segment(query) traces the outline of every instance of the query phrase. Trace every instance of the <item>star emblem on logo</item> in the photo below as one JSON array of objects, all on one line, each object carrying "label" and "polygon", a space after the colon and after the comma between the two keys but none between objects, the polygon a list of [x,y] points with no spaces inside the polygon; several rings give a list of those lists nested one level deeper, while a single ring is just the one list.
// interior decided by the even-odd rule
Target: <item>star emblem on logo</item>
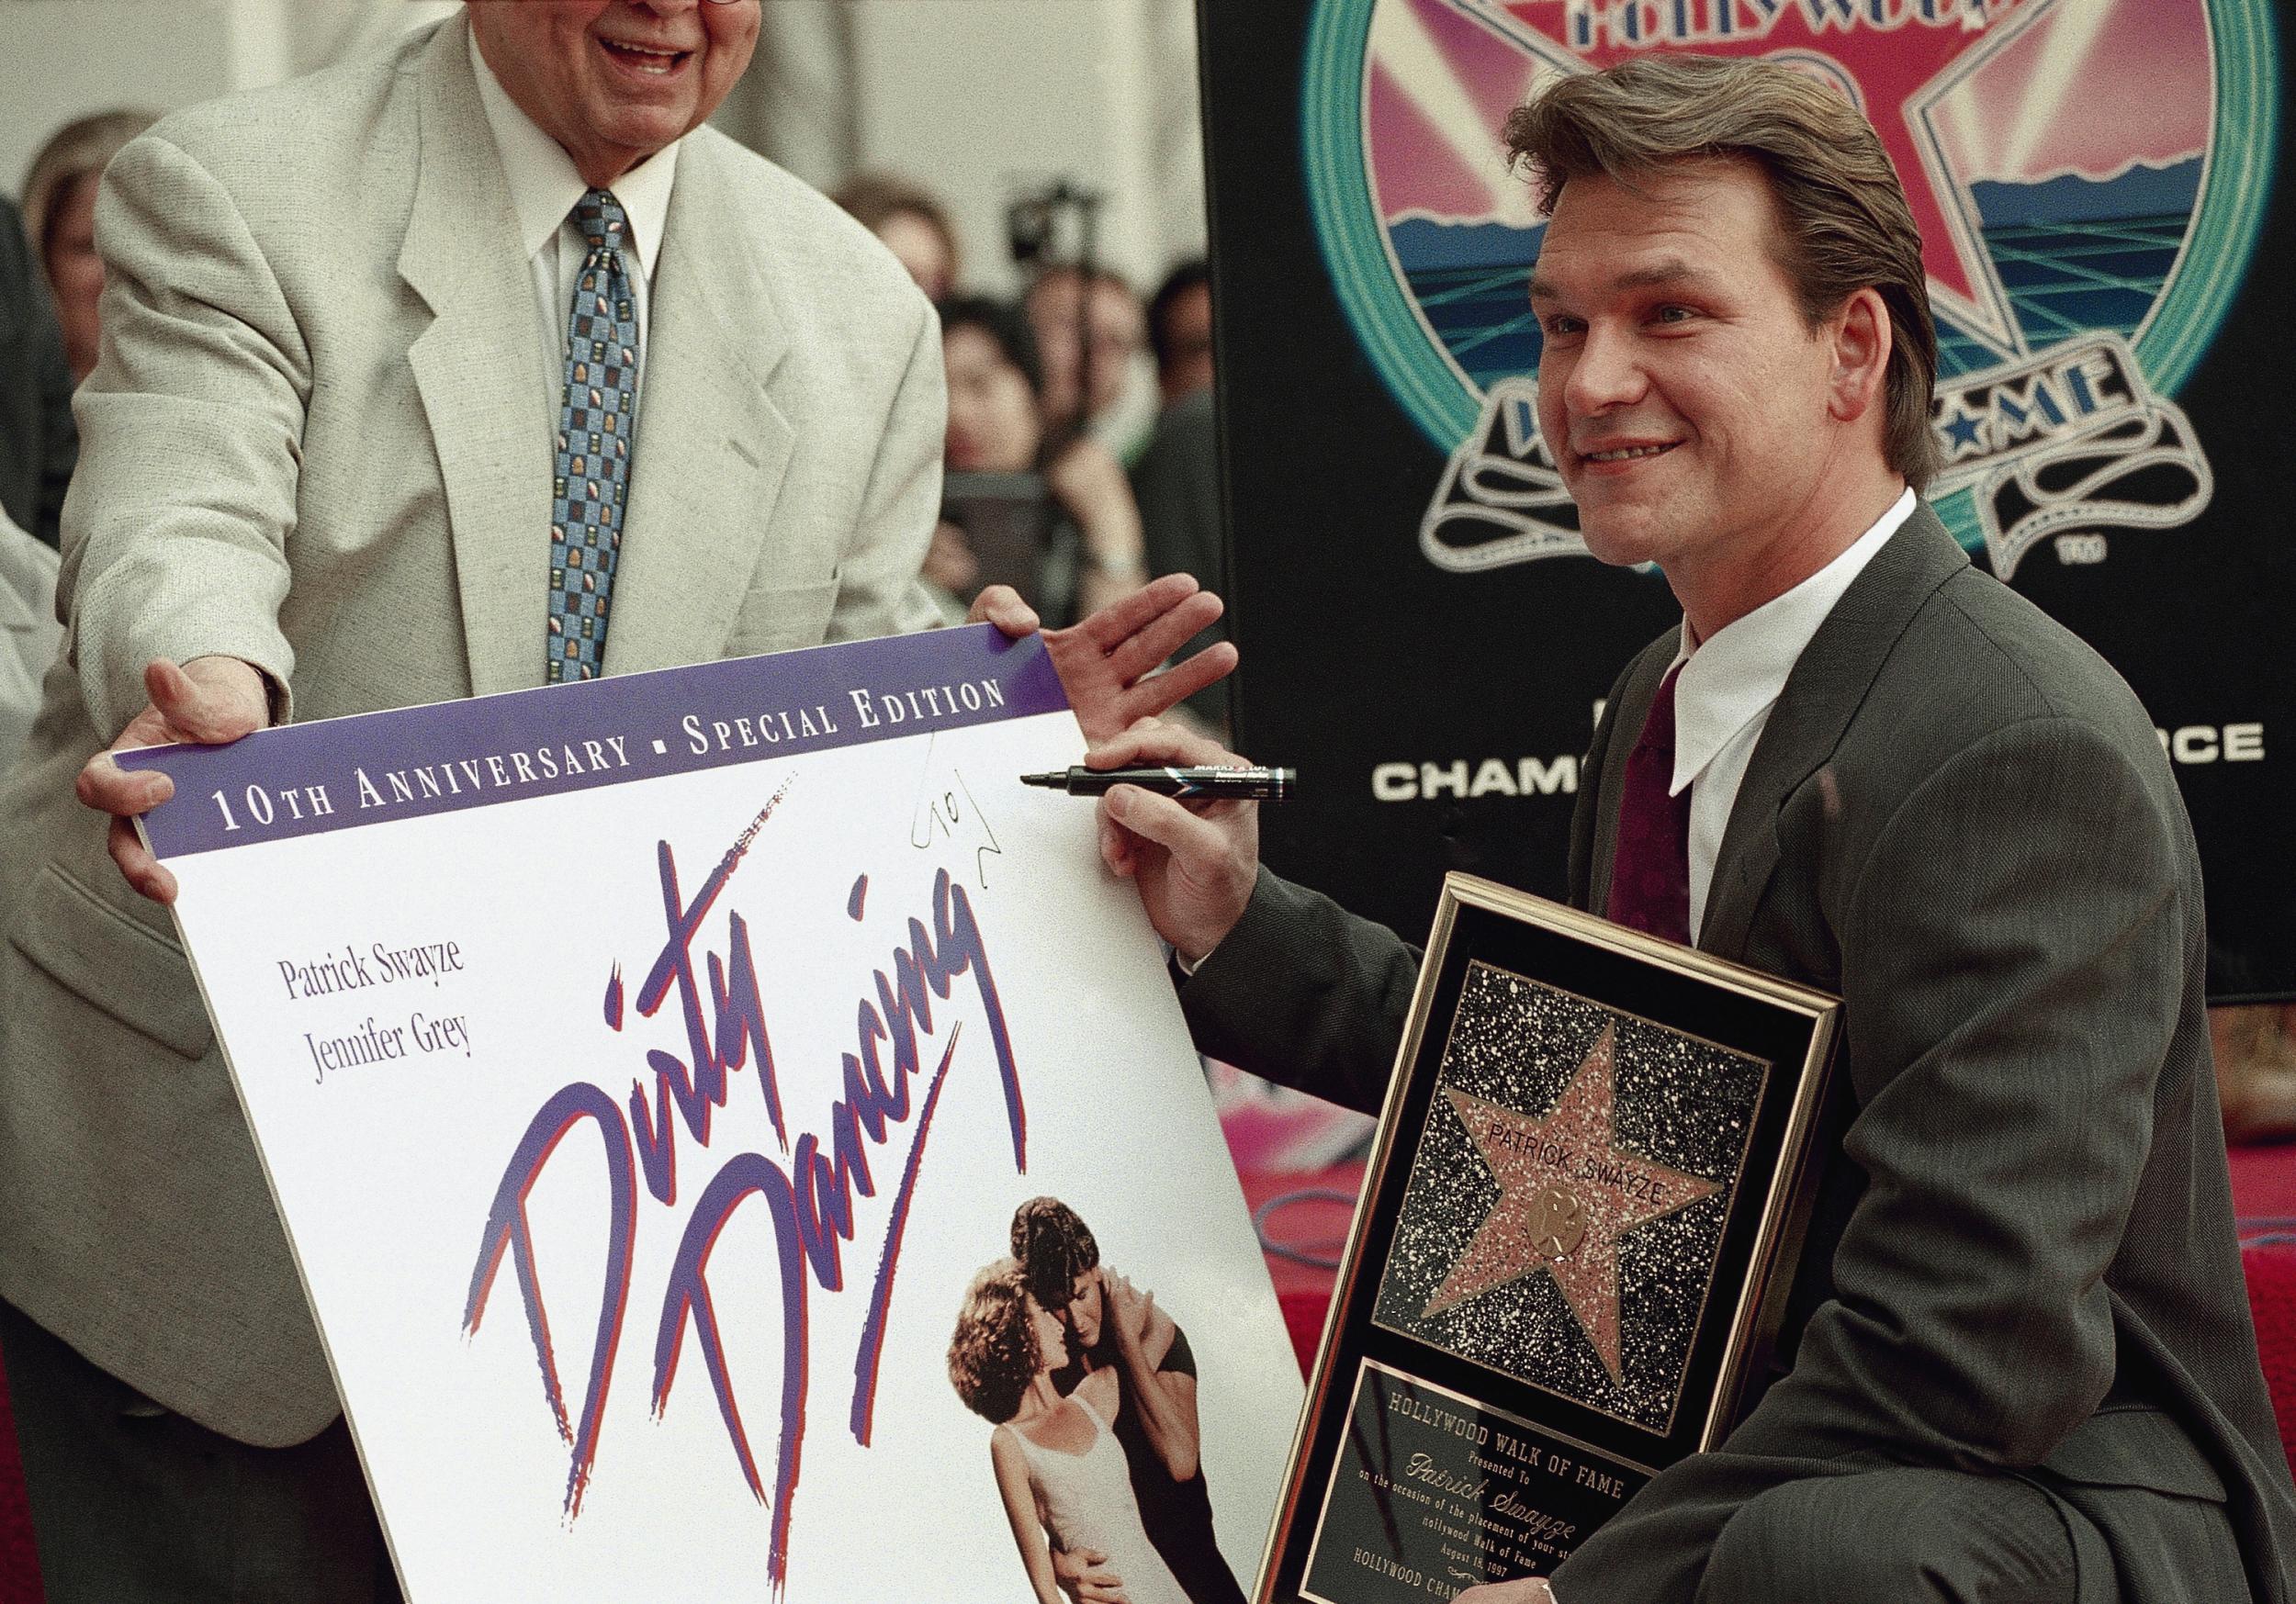
[{"label": "star emblem on logo", "polygon": [[[2029,353],[2009,292],[1983,239],[1981,219],[1970,185],[1954,174],[1946,157],[1939,107],[1951,93],[2053,9],[2060,0],[1942,0],[1887,26],[1876,26],[1850,5],[1791,5],[1727,9],[1746,18],[1724,38],[1712,32],[1678,47],[1703,55],[1780,59],[1836,84],[1866,113],[1897,172],[1921,237],[1933,303],[1958,327],[2008,358]],[[1439,0],[1552,69],[1568,74],[1602,70],[1633,57],[1678,48],[1661,34],[1638,43],[1622,38],[1625,17],[1644,8],[1621,6],[1599,13],[1573,0]]]},{"label": "star emblem on logo", "polygon": [[1618,1261],[1621,1236],[1722,1190],[1721,1183],[1667,1167],[1618,1146],[1615,1126],[1615,1026],[1606,1024],[1547,1116],[1537,1118],[1448,1087],[1444,1093],[1500,1189],[1500,1196],[1422,1312],[1424,1319],[1541,1270],[1548,1271],[1614,1381],[1623,1381]]},{"label": "star emblem on logo", "polygon": [[1947,439],[1950,457],[1956,459],[1976,452],[1982,447],[1983,419],[1973,416],[1957,404],[1951,414],[1941,424]]}]

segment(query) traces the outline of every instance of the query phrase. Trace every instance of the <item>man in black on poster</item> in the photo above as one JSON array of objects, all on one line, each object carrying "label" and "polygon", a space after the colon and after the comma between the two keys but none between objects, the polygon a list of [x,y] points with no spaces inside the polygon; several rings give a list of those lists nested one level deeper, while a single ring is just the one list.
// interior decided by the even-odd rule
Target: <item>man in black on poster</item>
[{"label": "man in black on poster", "polygon": [[[1194,1604],[1244,1604],[1242,1591],[1217,1547],[1207,1486],[1200,1467],[1196,1364],[1187,1337],[1176,1325],[1162,1358],[1152,1369],[1137,1335],[1150,1323],[1170,1319],[1125,1277],[1102,1264],[1097,1239],[1078,1215],[1060,1200],[1039,1196],[1019,1206],[1011,1224],[1011,1251],[1037,1303],[1057,1313],[1070,1334],[1070,1363],[1052,1376],[1064,1397],[1092,1372],[1111,1366],[1120,1371],[1125,1404],[1112,1430],[1125,1457],[1145,1533]],[[1078,1604],[1121,1604],[1122,1577],[1106,1567],[1106,1556],[1086,1549],[1052,1556],[1059,1585]]]}]

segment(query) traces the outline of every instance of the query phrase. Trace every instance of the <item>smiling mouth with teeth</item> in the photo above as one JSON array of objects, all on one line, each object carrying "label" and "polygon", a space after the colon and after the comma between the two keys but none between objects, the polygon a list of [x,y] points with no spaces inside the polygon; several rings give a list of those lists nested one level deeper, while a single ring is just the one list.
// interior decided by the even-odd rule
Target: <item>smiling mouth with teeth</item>
[{"label": "smiling mouth with teeth", "polygon": [[1672,449],[1675,442],[1604,451],[1581,454],[1582,460],[1593,463],[1611,463],[1657,455]]},{"label": "smiling mouth with teeth", "polygon": [[618,60],[643,72],[665,74],[674,70],[691,51],[646,47],[615,40],[601,39],[602,46]]}]

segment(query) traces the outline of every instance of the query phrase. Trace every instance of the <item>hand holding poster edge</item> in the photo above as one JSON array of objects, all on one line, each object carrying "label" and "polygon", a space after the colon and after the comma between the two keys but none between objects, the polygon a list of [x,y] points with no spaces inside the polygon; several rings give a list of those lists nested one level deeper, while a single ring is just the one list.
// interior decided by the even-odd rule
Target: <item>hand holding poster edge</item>
[{"label": "hand holding poster edge", "polygon": [[1045,643],[1088,742],[1097,746],[1117,736],[1142,718],[1157,716],[1232,672],[1239,659],[1234,645],[1221,641],[1157,671],[1186,643],[1221,616],[1225,603],[1187,574],[1165,575],[1067,628],[1041,632],[1038,616],[1010,587],[992,586],[976,597],[966,622],[989,623],[1015,640],[1035,634]]},{"label": "hand holding poster edge", "polygon": [[176,894],[174,876],[159,865],[133,822],[174,794],[172,781],[165,775],[124,768],[115,761],[121,753],[177,742],[228,744],[268,724],[270,703],[262,671],[240,658],[204,655],[178,664],[160,658],[147,664],[142,676],[149,700],[110,745],[89,759],[74,779],[75,794],[84,805],[108,814],[107,850],[124,878],[143,896],[166,905]]}]

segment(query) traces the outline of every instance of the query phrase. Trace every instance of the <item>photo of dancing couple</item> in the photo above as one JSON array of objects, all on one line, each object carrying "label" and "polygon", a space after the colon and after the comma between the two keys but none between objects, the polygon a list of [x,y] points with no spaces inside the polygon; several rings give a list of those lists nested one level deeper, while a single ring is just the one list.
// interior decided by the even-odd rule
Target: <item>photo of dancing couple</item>
[{"label": "photo of dancing couple", "polygon": [[950,1378],[964,1406],[993,1424],[989,1460],[1033,1598],[1041,1604],[1243,1604],[1244,1593],[1215,1542],[1210,1499],[1200,1464],[1196,1360],[1185,1332],[1147,1290],[1103,1262],[1093,1232],[1072,1208],[1053,1197],[1021,1203],[1010,1222],[1010,1253],[982,1269],[966,1290],[949,1352]]}]

